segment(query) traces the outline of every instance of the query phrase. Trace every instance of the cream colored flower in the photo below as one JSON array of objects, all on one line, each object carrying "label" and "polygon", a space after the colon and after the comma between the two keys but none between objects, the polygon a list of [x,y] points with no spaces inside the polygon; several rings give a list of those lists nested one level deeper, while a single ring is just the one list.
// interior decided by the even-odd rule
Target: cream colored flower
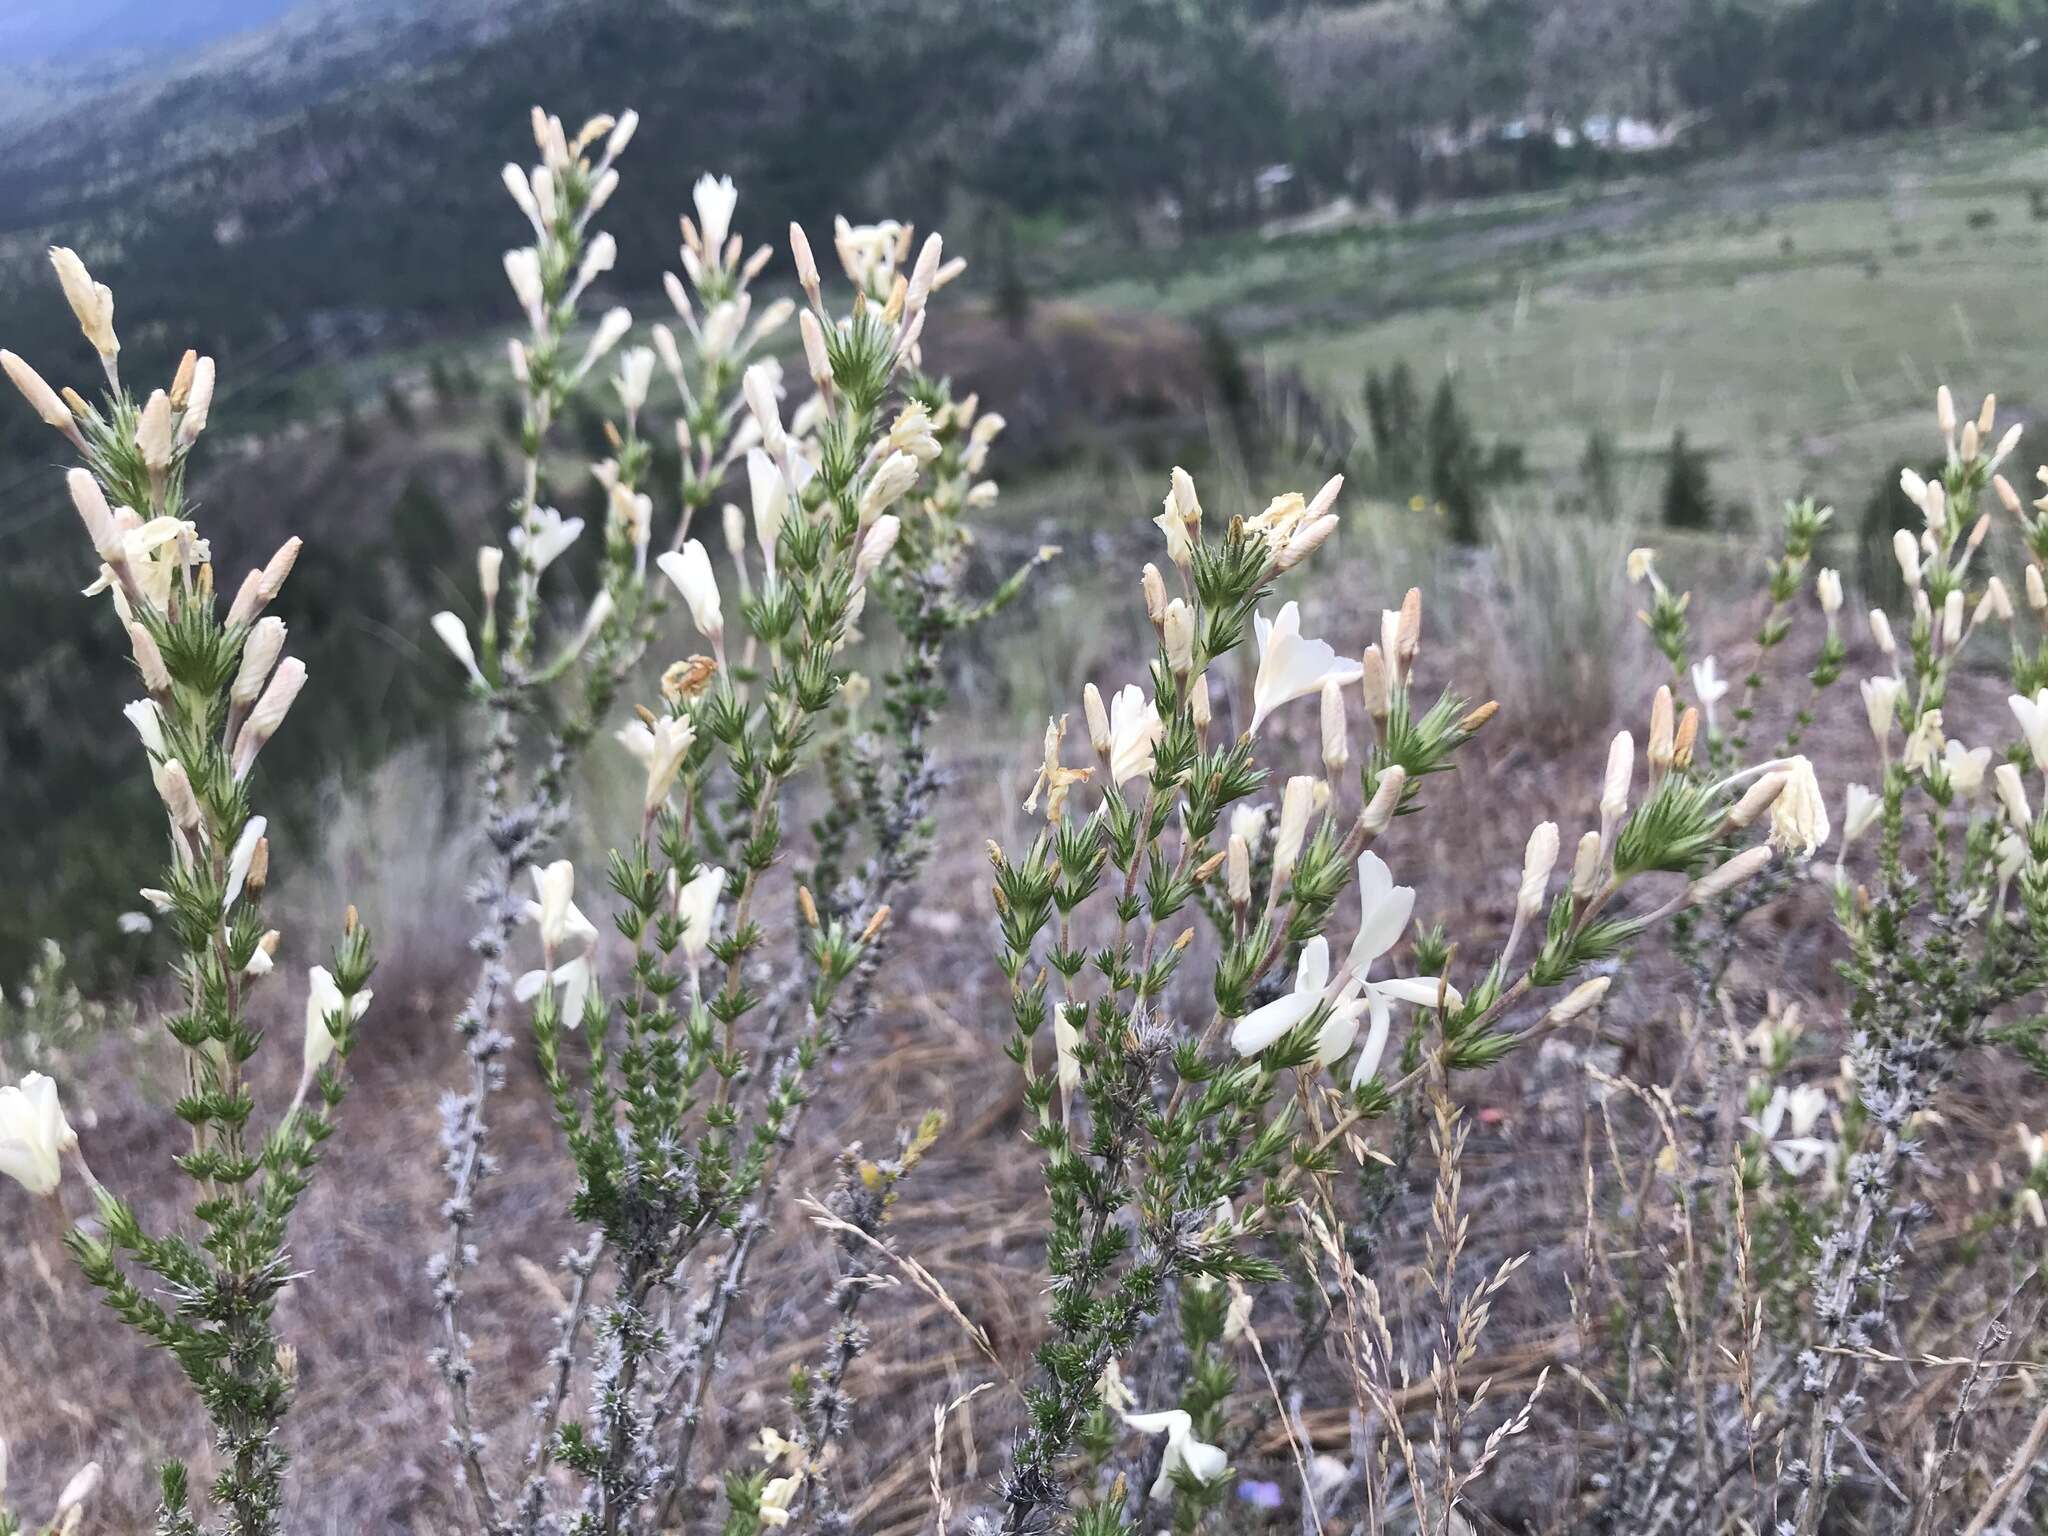
[{"label": "cream colored flower", "polygon": [[643,812],[650,815],[667,799],[683,760],[696,738],[688,715],[657,716],[651,724],[636,719],[616,732],[616,738],[645,768]]},{"label": "cream colored flower", "polygon": [[1870,729],[1881,749],[1887,749],[1894,726],[1898,702],[1905,686],[1898,678],[1880,675],[1863,680],[1860,687]]},{"label": "cream colored flower", "polygon": [[1881,796],[1862,784],[1849,784],[1846,789],[1844,815],[1841,832],[1843,853],[1874,824],[1882,813],[1883,801]]},{"label": "cream colored flower", "polygon": [[338,1046],[328,1021],[344,1016],[351,1022],[361,1019],[374,995],[366,989],[345,997],[330,972],[318,965],[309,968],[309,988],[305,1014],[305,1036],[303,1053],[304,1073],[308,1081],[330,1060]]},{"label": "cream colored flower", "polygon": [[697,216],[697,225],[705,259],[715,265],[722,263],[722,251],[727,242],[738,195],[734,182],[729,175],[717,177],[705,173],[693,186],[692,197]]},{"label": "cream colored flower", "polygon": [[699,963],[706,952],[712,936],[719,904],[728,879],[727,871],[721,867],[710,866],[704,868],[677,892],[676,907],[682,930],[680,941],[687,960],[694,966]]},{"label": "cream colored flower", "polygon": [[96,283],[74,251],[65,247],[50,247],[49,256],[65,296],[84,334],[103,360],[110,360],[118,354],[120,345],[113,326],[114,302],[111,292],[105,284]]},{"label": "cream colored flower", "polygon": [[2048,687],[2044,687],[2031,698],[2017,694],[2009,696],[2009,705],[2026,739],[2030,756],[2036,769],[2048,774]]},{"label": "cream colored flower", "polygon": [[1256,1056],[1312,1014],[1329,981],[1331,968],[1328,940],[1319,934],[1302,947],[1293,990],[1239,1018],[1230,1037],[1231,1046],[1240,1056]]},{"label": "cream colored flower", "polygon": [[1152,773],[1156,746],[1164,736],[1165,728],[1155,702],[1147,697],[1141,688],[1134,684],[1123,687],[1110,703],[1108,727],[1110,767],[1113,784],[1119,787],[1129,780]]},{"label": "cream colored flower", "polygon": [[556,508],[543,506],[534,508],[523,524],[510,530],[509,542],[536,575],[542,572],[572,545],[584,529],[584,520],[579,517],[565,518]]},{"label": "cream colored flower", "polygon": [[480,687],[487,687],[488,683],[480,668],[464,621],[455,612],[443,610],[432,615],[430,624],[438,638],[463,667],[473,683]]},{"label": "cream colored flower", "polygon": [[1719,676],[1715,659],[1711,654],[1691,667],[1691,679],[1699,705],[1702,711],[1710,738],[1716,734],[1716,706],[1729,690],[1730,684]]},{"label": "cream colored flower", "polygon": [[722,642],[722,606],[717,583],[706,550],[700,541],[690,538],[680,550],[667,552],[658,557],[656,564],[678,589],[691,613],[694,624],[702,635],[716,646]]},{"label": "cream colored flower", "polygon": [[1809,760],[1802,755],[1791,759],[1784,765],[1785,785],[1772,803],[1770,845],[1781,851],[1809,857],[1827,841],[1832,830],[1816,774]]},{"label": "cream colored flower", "polygon": [[1212,1482],[1224,1475],[1228,1466],[1228,1456],[1221,1448],[1194,1439],[1192,1417],[1185,1411],[1177,1409],[1147,1414],[1124,1414],[1127,1426],[1146,1434],[1167,1434],[1167,1444],[1161,1460],[1159,1473],[1149,1491],[1149,1497],[1155,1501],[1170,1498],[1173,1489],[1172,1474],[1183,1467],[1202,1483]]},{"label": "cream colored flower", "polygon": [[13,1179],[34,1196],[53,1195],[61,1180],[63,1155],[76,1147],[76,1137],[64,1114],[53,1079],[31,1071],[17,1085],[0,1088],[0,1175]]},{"label": "cream colored flower", "polygon": [[1320,691],[1328,680],[1344,684],[1360,679],[1364,670],[1360,662],[1341,658],[1326,641],[1304,639],[1300,632],[1299,604],[1291,601],[1283,605],[1276,620],[1269,623],[1262,615],[1254,614],[1255,634],[1261,658],[1254,685],[1254,714],[1249,730],[1254,732],[1274,709],[1292,700]]},{"label": "cream colored flower", "polygon": [[1067,716],[1062,716],[1055,720],[1049,717],[1043,740],[1043,760],[1033,788],[1023,807],[1026,814],[1035,814],[1041,792],[1046,794],[1046,818],[1050,824],[1058,822],[1062,815],[1066,798],[1072,786],[1086,781],[1092,772],[1091,768],[1069,769],[1060,764],[1061,750],[1067,727]]}]

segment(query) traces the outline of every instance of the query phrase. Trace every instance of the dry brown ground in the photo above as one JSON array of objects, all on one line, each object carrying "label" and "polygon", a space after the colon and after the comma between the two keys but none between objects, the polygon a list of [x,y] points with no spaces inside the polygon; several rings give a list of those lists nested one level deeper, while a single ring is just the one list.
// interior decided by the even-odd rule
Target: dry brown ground
[{"label": "dry brown ground", "polygon": [[[1000,1383],[961,1414],[948,1458],[956,1509],[984,1497],[998,1471],[1017,1400],[1002,1378],[1025,1379],[1040,1326],[1039,1163],[1021,1134],[1013,1071],[1000,1053],[1008,1016],[990,953],[983,837],[1018,842],[1030,740],[965,751],[1010,729],[987,722],[951,737],[957,782],[924,886],[923,914],[901,930],[869,1032],[835,1063],[782,1186],[778,1224],[739,1312],[701,1466],[714,1467],[776,1412],[788,1371],[816,1349],[832,1257],[828,1242],[793,1209],[794,1196],[828,1187],[833,1156],[852,1138],[880,1144],[929,1108],[946,1112],[949,1130],[905,1191],[894,1232],[993,1338],[1003,1371],[992,1369],[939,1308],[906,1285],[878,1291],[862,1313],[876,1339],[848,1383],[863,1408],[844,1482],[865,1531],[911,1531],[930,1518],[925,1466],[933,1407],[984,1380]],[[436,1007],[422,1006],[431,982],[411,978],[376,1010],[328,1163],[297,1221],[295,1256],[305,1276],[281,1307],[281,1331],[298,1347],[300,1398],[291,1424],[295,1533],[456,1530],[439,1380],[427,1360],[432,1321],[422,1257],[439,1238],[438,1099],[458,1065],[444,1017],[458,977],[447,976]],[[140,1348],[77,1283],[49,1228],[13,1200],[15,1240],[0,1245],[0,1416],[19,1502],[36,1509],[83,1459],[104,1462],[110,1481],[92,1529],[146,1530],[153,1461],[185,1455],[203,1477],[207,1459],[171,1361]],[[1652,944],[1639,973],[1607,1008],[1599,1040],[1513,1058],[1463,1094],[1476,1122],[1465,1169],[1475,1272],[1521,1250],[1536,1258],[1504,1298],[1485,1351],[1505,1394],[1543,1365],[1576,1358],[1564,1282],[1575,1271],[1585,1052],[1621,1069],[1654,1074],[1680,999]],[[1533,747],[1517,736],[1508,710],[1430,797],[1440,811],[1401,822],[1384,851],[1421,893],[1418,921],[1444,920],[1475,954],[1506,927],[1523,838],[1536,819],[1556,817],[1570,838],[1593,819],[1606,728]],[[554,1129],[529,1062],[520,1056],[493,1107],[493,1144],[505,1167],[482,1200],[486,1260],[471,1289],[479,1385],[502,1455],[522,1448],[556,1259],[572,1241]],[[159,1222],[182,1192],[168,1165],[165,1053],[147,1037],[109,1040],[71,1069],[95,1171]],[[1840,1014],[1822,889],[1809,881],[1752,916],[1729,988],[1745,1024],[1760,1016],[1767,987],[1805,1000],[1816,1023]],[[1560,1385],[1535,1436],[1487,1485],[1508,1520],[1544,1507],[1568,1479],[1585,1405]],[[1426,1319],[1411,1309],[1432,1170],[1419,1165],[1389,1224],[1381,1279],[1418,1335]],[[1829,786],[1868,774],[1868,748],[1849,681],[1808,743]],[[1970,1159],[2007,1132],[2016,1090],[1989,1083],[1960,1094],[1940,1149]],[[1432,610],[1428,675],[1478,687],[1487,650],[1454,601]],[[1308,1422],[1321,1449],[1342,1452],[1348,1435],[1342,1389],[1329,1377],[1311,1390]],[[288,1017],[258,1076],[258,1102],[278,1103],[297,1052]],[[1347,597],[1366,578],[1353,568],[1321,590],[1333,631],[1370,628]],[[1750,615],[1733,605],[1708,624],[1733,672]],[[1971,680],[1950,718],[2003,716],[1993,683]],[[1283,1351],[1289,1326],[1277,1303],[1258,1322]],[[1626,691],[1642,699],[1657,675],[1644,665]],[[1848,675],[1870,665],[1859,635]]]}]

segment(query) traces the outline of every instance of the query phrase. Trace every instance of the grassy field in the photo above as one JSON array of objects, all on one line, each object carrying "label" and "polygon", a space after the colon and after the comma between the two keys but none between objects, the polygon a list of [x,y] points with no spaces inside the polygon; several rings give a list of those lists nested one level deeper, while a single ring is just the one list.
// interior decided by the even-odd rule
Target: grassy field
[{"label": "grassy field", "polygon": [[[1451,369],[1482,433],[1521,441],[1540,480],[1569,495],[1589,431],[1602,430],[1639,462],[1661,452],[1677,425],[1713,456],[1718,487],[1738,503],[1769,507],[1798,490],[1860,503],[1885,463],[1925,442],[1917,433],[1936,382],[1951,380],[1964,397],[2002,384],[2011,413],[2038,407],[2031,380],[2048,343],[2048,311],[2039,306],[2048,187],[2048,134],[1909,136],[1825,150],[1752,155],[1671,174],[1547,194],[1492,199],[1394,221],[1365,214],[1312,233],[1220,240],[1155,256],[1109,281],[1078,272],[1078,298],[1107,309],[1152,309],[1218,320],[1268,365],[1298,369],[1318,390],[1356,410],[1363,371],[1406,357],[1426,386]],[[1637,504],[1657,486],[1655,466],[1636,478]]]}]

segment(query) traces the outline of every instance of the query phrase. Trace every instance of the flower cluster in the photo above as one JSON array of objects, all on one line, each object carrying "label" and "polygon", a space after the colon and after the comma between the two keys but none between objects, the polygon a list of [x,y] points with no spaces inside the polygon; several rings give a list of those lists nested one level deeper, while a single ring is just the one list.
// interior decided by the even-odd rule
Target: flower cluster
[{"label": "flower cluster", "polygon": [[[275,969],[283,935],[263,921],[260,904],[271,875],[267,819],[253,810],[254,768],[308,680],[304,664],[284,654],[286,624],[271,609],[301,551],[296,537],[247,575],[222,614],[207,541],[187,512],[186,462],[208,421],[216,378],[212,360],[187,351],[172,380],[139,402],[120,383],[112,297],[69,249],[54,249],[51,262],[109,385],[98,406],[69,390],[56,394],[14,353],[0,359],[40,417],[67,437],[83,462],[65,480],[99,566],[86,596],[102,594],[130,649],[142,696],[121,708],[163,806],[169,859],[160,882],[141,893],[177,940],[181,1005],[162,1022],[184,1059],[185,1089],[176,1107],[192,1142],[176,1162],[195,1187],[191,1212],[206,1236],[152,1235],[120,1196],[91,1177],[52,1080],[35,1072],[0,1093],[0,1170],[34,1194],[61,1203],[64,1159],[74,1158],[95,1202],[95,1221],[74,1228],[68,1240],[84,1274],[122,1320],[176,1357],[213,1424],[221,1528],[256,1534],[279,1528],[283,1455],[276,1433],[292,1396],[271,1309],[290,1273],[287,1224],[313,1173],[347,1083],[342,1068],[371,995],[369,938],[350,909],[329,967],[310,967],[301,1080],[294,1100],[259,1137],[248,1067],[264,1038],[251,1013],[252,998]],[[164,1474],[160,1529],[197,1533],[178,1462]],[[179,1298],[168,1308],[132,1277],[144,1272]]]},{"label": "flower cluster", "polygon": [[[1158,524],[1180,591],[1148,564],[1139,584],[1159,644],[1149,682],[1083,696],[1093,765],[1064,762],[1065,720],[1050,721],[1028,811],[1045,815],[1046,830],[1020,853],[990,849],[1018,1062],[1051,1197],[1049,1337],[1004,1492],[1006,1530],[1035,1531],[1065,1498],[1069,1458],[1081,1446],[1099,1463],[1115,1442],[1107,1412],[1131,1406],[1101,1384],[1137,1370],[1174,1408],[1123,1417],[1125,1426],[1165,1436],[1132,1485],[1180,1502],[1177,1524],[1191,1524],[1220,1497],[1222,1413],[1231,1373],[1217,1355],[1231,1318],[1285,1273],[1315,1274],[1326,1265],[1291,1213],[1304,1200],[1324,1230],[1363,1239],[1336,1179],[1339,1150],[1361,1157],[1370,1123],[1409,1114],[1428,1081],[1495,1062],[1533,1036],[1586,1015],[1609,987],[1614,960],[1646,928],[1751,880],[1782,850],[1807,858],[1827,832],[1805,758],[1709,779],[1693,757],[1700,721],[1661,690],[1653,706],[1640,799],[1634,738],[1623,731],[1608,752],[1597,827],[1586,830],[1559,889],[1560,828],[1543,822],[1528,837],[1512,930],[1489,964],[1455,978],[1454,945],[1440,929],[1415,936],[1394,975],[1374,974],[1405,942],[1417,898],[1376,846],[1422,808],[1421,790],[1498,711],[1446,692],[1431,705],[1418,698],[1424,619],[1419,591],[1382,613],[1377,638],[1354,657],[1305,634],[1297,602],[1265,612],[1272,585],[1336,531],[1339,480],[1208,532],[1194,481],[1175,470]],[[1272,722],[1314,697],[1321,772],[1292,774],[1265,803]],[[1153,1324],[1177,1297],[1187,1354],[1174,1354]],[[1176,986],[1180,966],[1193,954],[1215,955],[1202,989]],[[1678,876],[1655,907],[1631,910],[1638,880]],[[1340,952],[1328,932],[1354,883],[1356,924]],[[1770,842],[1742,847],[1752,821],[1773,807]]]}]

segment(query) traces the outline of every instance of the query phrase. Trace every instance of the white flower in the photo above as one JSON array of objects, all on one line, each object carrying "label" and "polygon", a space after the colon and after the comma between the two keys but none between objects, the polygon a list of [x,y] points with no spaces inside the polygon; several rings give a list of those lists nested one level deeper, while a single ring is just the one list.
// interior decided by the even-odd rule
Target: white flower
[{"label": "white flower", "polygon": [[518,301],[535,332],[545,330],[544,294],[539,253],[531,247],[505,251],[503,259],[504,270]]},{"label": "white flower", "polygon": [[570,860],[562,859],[545,866],[530,866],[529,871],[539,899],[526,904],[524,916],[537,924],[544,955],[551,958],[572,940],[585,952],[596,946],[598,931],[573,903],[575,871]]},{"label": "white flower", "polygon": [[543,986],[551,984],[560,989],[562,994],[556,1017],[568,1029],[578,1028],[584,1016],[586,1002],[595,981],[595,967],[589,955],[579,955],[548,970],[535,970],[524,973],[515,981],[514,996],[518,1002],[529,1003],[538,996]]},{"label": "white flower", "polygon": [[153,700],[143,699],[132,702],[124,707],[123,713],[134,728],[148,752],[160,759],[168,754],[163,734],[161,710]]},{"label": "white flower", "polygon": [[1131,778],[1149,774],[1153,769],[1155,747],[1164,735],[1165,728],[1155,702],[1147,698],[1141,688],[1134,684],[1121,689],[1111,702],[1109,720],[1110,762],[1112,781],[1119,787]]},{"label": "white flower", "polygon": [[208,420],[216,382],[216,364],[210,356],[202,356],[197,360],[184,411],[178,426],[178,441],[180,445],[189,447],[203,431]]},{"label": "white flower", "polygon": [[787,516],[789,501],[787,483],[768,455],[759,448],[749,448],[746,457],[754,533],[764,555],[767,578],[772,583],[776,577],[776,549],[781,529]]},{"label": "white flower", "polygon": [[1242,1017],[1233,1028],[1229,1043],[1239,1055],[1248,1057],[1258,1054],[1305,1020],[1313,1011],[1330,979],[1330,953],[1327,939],[1319,934],[1303,946],[1292,991]]},{"label": "white flower", "polygon": [[1772,803],[1769,843],[1780,851],[1809,856],[1827,842],[1831,828],[1817,777],[1809,760],[1801,754],[1784,764],[1785,784]]},{"label": "white flower", "polygon": [[337,1044],[328,1021],[345,1013],[350,1022],[361,1019],[374,995],[367,989],[345,997],[330,972],[318,965],[309,968],[309,989],[305,1015],[305,1036],[303,1058],[305,1079],[310,1080],[334,1054]]},{"label": "white flower", "polygon": [[1991,752],[1988,745],[1969,750],[1958,740],[1951,739],[1946,743],[1943,763],[1944,771],[1953,792],[1967,799],[1973,799],[1982,791],[1990,763]]},{"label": "white flower", "polygon": [[1360,926],[1346,960],[1346,972],[1361,977],[1369,973],[1371,965],[1395,947],[1411,916],[1415,899],[1414,888],[1394,885],[1390,868],[1378,854],[1367,850],[1358,860]]},{"label": "white flower", "polygon": [[854,579],[857,586],[863,584],[883,563],[893,549],[900,535],[902,521],[892,513],[877,518],[862,537],[855,554]]},{"label": "white flower", "polygon": [[526,563],[536,576],[540,574],[574,543],[584,529],[584,521],[581,517],[565,518],[556,508],[543,506],[533,509],[523,524],[510,530],[509,541],[514,549],[520,551]]},{"label": "white flower", "polygon": [[2043,687],[2031,700],[2019,693],[2009,697],[2009,705],[2025,736],[2035,769],[2048,773],[2048,687]]},{"label": "white flower", "polygon": [[2024,789],[2022,776],[2016,764],[2002,763],[1996,769],[1993,775],[1996,791],[2015,829],[2031,829],[2033,815]]},{"label": "white flower", "polygon": [[0,1087],[0,1174],[17,1181],[33,1195],[46,1196],[55,1192],[61,1179],[61,1156],[76,1147],[76,1138],[62,1110],[55,1082],[43,1074],[31,1072],[16,1086]]},{"label": "white flower", "polygon": [[1842,607],[1843,593],[1839,572],[1831,568],[1823,568],[1816,577],[1816,589],[1818,598],[1825,615],[1832,620]]},{"label": "white flower", "polygon": [[918,460],[908,452],[898,450],[890,453],[875,470],[860,498],[858,509],[860,524],[865,527],[902,497],[915,482],[918,472]]},{"label": "white flower", "polygon": [[705,548],[699,540],[687,540],[680,552],[671,551],[660,556],[656,563],[681,593],[699,632],[716,646],[722,639],[722,609],[718,587]]},{"label": "white flower", "polygon": [[[1789,1176],[1802,1177],[1829,1149],[1829,1143],[1810,1134],[1827,1107],[1827,1092],[1813,1084],[1789,1090],[1781,1086],[1775,1089],[1760,1119],[1747,1122],[1763,1136],[1772,1155]],[[1789,1127],[1790,1135],[1780,1138],[1779,1131]]]},{"label": "white flower", "polygon": [[759,1517],[764,1525],[776,1528],[786,1527],[792,1519],[791,1506],[799,1491],[805,1475],[799,1471],[767,1481],[762,1488],[758,1502]]},{"label": "white flower", "polygon": [[1174,1409],[1151,1414],[1125,1414],[1125,1421],[1129,1427],[1147,1434],[1166,1433],[1167,1441],[1158,1476],[1148,1492],[1152,1500],[1164,1500],[1172,1494],[1172,1472],[1184,1466],[1197,1480],[1207,1483],[1221,1477],[1227,1469],[1228,1457],[1221,1448],[1196,1440],[1193,1435],[1192,1418],[1185,1410]]},{"label": "white flower", "polygon": [[692,196],[697,215],[698,228],[706,258],[715,264],[721,261],[721,252],[727,241],[738,194],[730,176],[715,177],[705,173],[694,185]]},{"label": "white flower", "polygon": [[1709,737],[1716,735],[1716,706],[1729,690],[1730,684],[1719,676],[1715,659],[1711,654],[1691,666],[1691,681],[1704,717]]},{"label": "white flower", "polygon": [[1863,680],[1860,687],[1870,728],[1881,749],[1886,748],[1893,729],[1897,707],[1904,685],[1900,679],[1880,675]]},{"label": "white flower", "polygon": [[1895,557],[1907,589],[1918,589],[1921,582],[1921,570],[1920,549],[1918,541],[1909,530],[1901,529],[1894,534],[1893,546]]},{"label": "white flower", "polygon": [[687,715],[656,717],[652,725],[636,720],[621,728],[615,737],[646,769],[643,809],[649,815],[666,800],[684,757],[695,739],[693,727]]},{"label": "white flower", "polygon": [[1265,717],[1282,704],[1311,693],[1319,693],[1327,680],[1344,684],[1358,680],[1364,671],[1361,663],[1340,658],[1328,642],[1301,638],[1299,605],[1291,601],[1283,605],[1276,620],[1270,623],[1255,612],[1253,624],[1261,658],[1254,685],[1254,716],[1249,729],[1255,733]]},{"label": "white flower", "polygon": [[243,892],[257,848],[267,829],[267,818],[253,815],[247,822],[231,853],[222,905],[224,911],[231,909]]},{"label": "white flower", "polygon": [[728,877],[724,868],[713,866],[703,869],[679,890],[677,897],[677,914],[682,926],[681,943],[689,962],[694,965],[700,961],[710,942],[718,908]]},{"label": "white flower", "polygon": [[618,343],[630,329],[632,321],[630,312],[622,307],[614,307],[603,314],[583,354],[572,373],[572,379],[580,379]]},{"label": "white flower", "polygon": [[1882,797],[1862,784],[1850,784],[1846,790],[1842,838],[1842,845],[1844,852],[1874,824],[1882,810]]},{"label": "white flower", "polygon": [[[1377,854],[1367,851],[1358,860],[1361,923],[1343,968],[1349,985],[1359,988],[1370,1023],[1367,1041],[1351,1074],[1354,1088],[1375,1076],[1390,1032],[1392,1003],[1404,1002],[1424,1007],[1461,1006],[1463,1001],[1456,989],[1435,978],[1390,978],[1377,982],[1370,978],[1371,967],[1397,944],[1412,914],[1415,896],[1413,888],[1394,885],[1390,869]],[[1358,1009],[1345,1014],[1341,1007],[1332,1024],[1343,1018],[1343,1026],[1325,1031],[1319,1054],[1328,1065],[1342,1058],[1356,1038]]]},{"label": "white flower", "polygon": [[1230,836],[1244,839],[1248,849],[1256,849],[1263,835],[1266,823],[1270,815],[1270,807],[1241,802],[1232,808],[1229,829]]},{"label": "white flower", "polygon": [[464,622],[456,613],[444,610],[434,614],[430,621],[431,627],[449,651],[465,669],[472,682],[479,686],[487,686],[487,682],[480,668]]}]

